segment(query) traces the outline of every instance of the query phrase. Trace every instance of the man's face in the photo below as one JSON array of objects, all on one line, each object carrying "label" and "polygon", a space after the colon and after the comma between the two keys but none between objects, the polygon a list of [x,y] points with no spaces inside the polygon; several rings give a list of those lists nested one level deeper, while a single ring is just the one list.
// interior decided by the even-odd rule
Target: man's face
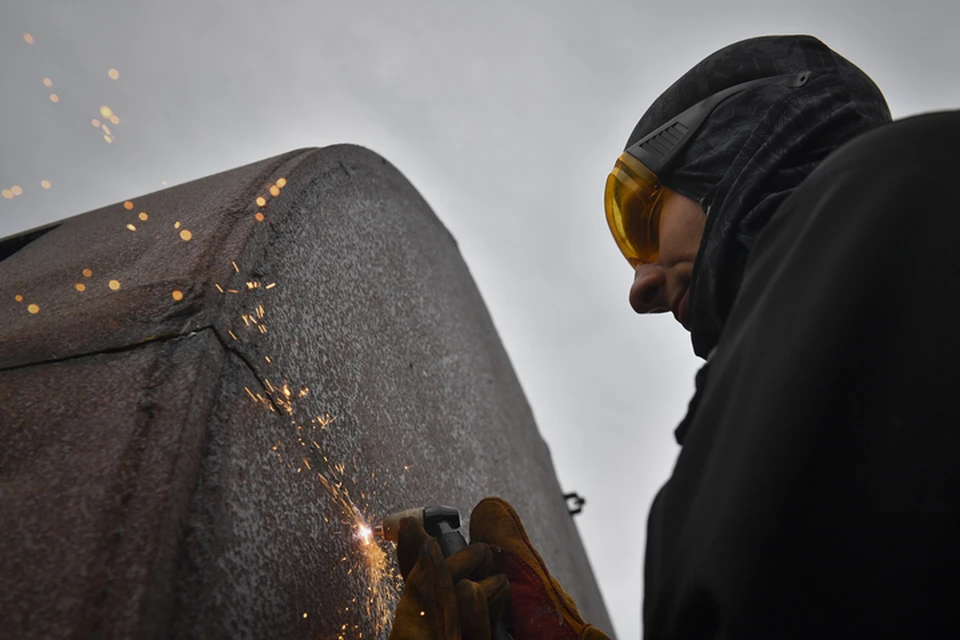
[{"label": "man's face", "polygon": [[630,304],[637,313],[656,313],[672,311],[677,320],[689,331],[688,304],[688,291],[694,263],[704,229],[706,216],[699,204],[687,197],[667,189],[663,195],[659,234],[660,247],[658,261],[648,264],[641,264],[636,267],[634,280],[629,295]]}]

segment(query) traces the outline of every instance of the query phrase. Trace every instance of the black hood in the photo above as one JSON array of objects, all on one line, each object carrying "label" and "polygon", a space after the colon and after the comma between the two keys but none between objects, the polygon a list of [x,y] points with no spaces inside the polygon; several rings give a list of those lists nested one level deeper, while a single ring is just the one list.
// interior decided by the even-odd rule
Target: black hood
[{"label": "black hood", "polygon": [[664,185],[700,203],[708,217],[693,272],[690,291],[690,324],[694,352],[705,359],[718,341],[738,291],[749,251],[773,212],[828,154],[858,135],[892,120],[882,92],[863,71],[811,36],[771,36],[745,40],[729,46],[705,58],[658,97],[634,129],[627,147],[687,108],[714,93],[748,80],[808,70],[813,73],[806,85],[798,89],[768,85],[746,91],[722,103],[707,120],[669,173],[660,177]]}]

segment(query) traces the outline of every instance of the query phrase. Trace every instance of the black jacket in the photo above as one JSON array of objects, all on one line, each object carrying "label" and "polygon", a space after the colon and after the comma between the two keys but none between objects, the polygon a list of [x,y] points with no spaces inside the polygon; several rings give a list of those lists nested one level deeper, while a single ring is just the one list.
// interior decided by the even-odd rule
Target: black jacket
[{"label": "black jacket", "polygon": [[698,376],[698,393],[677,435],[682,447],[673,474],[657,496],[649,517],[645,580],[644,624],[646,638],[930,638],[960,635],[960,334],[955,323],[960,311],[960,208],[957,195],[960,184],[960,111],[906,119],[866,132],[825,160],[771,212],[753,240],[709,362]]}]

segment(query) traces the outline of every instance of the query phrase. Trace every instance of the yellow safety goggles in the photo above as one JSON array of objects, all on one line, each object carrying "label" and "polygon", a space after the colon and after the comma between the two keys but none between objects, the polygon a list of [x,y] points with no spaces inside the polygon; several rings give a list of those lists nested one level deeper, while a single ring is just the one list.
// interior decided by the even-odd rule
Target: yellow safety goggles
[{"label": "yellow safety goggles", "polygon": [[607,223],[621,252],[634,268],[639,264],[656,262],[659,252],[659,228],[661,207],[663,199],[663,188],[657,176],[638,160],[625,151],[618,159],[607,179],[604,198]]},{"label": "yellow safety goggles", "polygon": [[658,260],[660,247],[659,236],[661,215],[665,188],[658,176],[668,175],[671,165],[712,111],[724,101],[745,90],[762,85],[773,84],[795,88],[805,85],[811,74],[809,71],[762,78],[739,84],[715,93],[694,105],[630,146],[621,154],[606,181],[604,200],[607,223],[620,250],[632,267]]}]

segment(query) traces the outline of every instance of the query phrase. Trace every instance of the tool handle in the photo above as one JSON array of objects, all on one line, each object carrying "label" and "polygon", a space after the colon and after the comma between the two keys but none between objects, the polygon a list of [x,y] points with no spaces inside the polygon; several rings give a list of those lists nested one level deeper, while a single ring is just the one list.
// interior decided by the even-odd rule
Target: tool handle
[{"label": "tool handle", "polygon": [[[451,531],[446,531],[436,536],[441,552],[445,558],[468,546],[465,539],[458,529]],[[504,621],[500,619],[491,631],[491,636],[492,640],[512,640],[512,636],[507,631]]]}]

